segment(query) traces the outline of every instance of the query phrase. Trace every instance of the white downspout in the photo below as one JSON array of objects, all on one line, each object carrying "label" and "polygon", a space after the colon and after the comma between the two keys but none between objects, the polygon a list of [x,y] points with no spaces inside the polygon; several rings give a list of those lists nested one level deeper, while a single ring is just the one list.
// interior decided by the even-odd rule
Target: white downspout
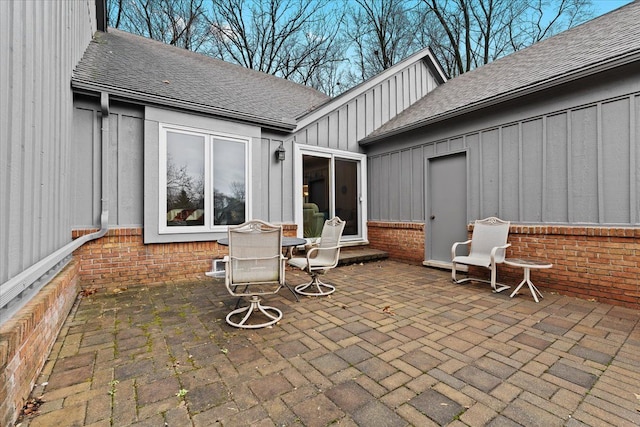
[{"label": "white downspout", "polygon": [[[101,109],[102,115],[101,124],[101,204],[100,229],[96,232],[81,236],[10,279],[1,285],[2,292],[0,296],[0,312],[18,295],[38,282],[43,281],[38,284],[41,288],[51,276],[50,271],[55,268],[55,273],[62,269],[69,261],[72,253],[89,241],[103,237],[108,231],[108,221],[109,217],[107,196],[109,192],[108,179],[109,121],[109,95],[105,92],[101,92]],[[0,318],[0,324],[9,319]]]}]

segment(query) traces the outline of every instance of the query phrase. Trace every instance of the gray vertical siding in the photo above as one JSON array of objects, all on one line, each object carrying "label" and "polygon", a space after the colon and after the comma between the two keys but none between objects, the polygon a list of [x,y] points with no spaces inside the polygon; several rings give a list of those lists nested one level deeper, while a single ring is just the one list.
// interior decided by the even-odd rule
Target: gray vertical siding
[{"label": "gray vertical siding", "polygon": [[72,95],[70,83],[73,68],[79,61],[95,30],[95,1],[0,1],[0,107],[0,204],[3,214],[0,223],[0,284],[4,282],[71,241],[72,203],[70,199],[70,153],[72,117]]},{"label": "gray vertical siding", "polygon": [[[251,193],[252,217],[262,219],[274,223],[293,222],[293,197],[294,191],[293,180],[287,177],[293,176],[293,145],[291,141],[284,142],[281,136],[264,133],[261,139],[255,141],[252,171],[252,189]],[[282,143],[285,150],[285,161],[276,160],[275,152]]]},{"label": "gray vertical siding", "polygon": [[[640,184],[640,92],[573,107],[458,134],[451,127],[442,133],[451,135],[431,140],[426,130],[398,136],[377,144],[377,152],[369,155],[369,186],[370,220],[424,221],[424,158],[465,149],[468,157],[468,201],[467,214],[469,220],[495,215],[521,223],[598,224],[635,225],[640,224],[640,202],[637,197]],[[499,121],[499,116],[487,116],[485,120],[474,118],[470,123],[488,123]],[[464,119],[457,119],[458,123],[464,123]]]},{"label": "gray vertical siding", "polygon": [[430,69],[424,61],[417,61],[410,66],[391,76],[315,122],[296,132],[295,137],[296,142],[305,144],[354,152],[362,152],[357,142],[406,109],[419,99],[435,88],[438,84]]},{"label": "gray vertical siding", "polygon": [[[143,226],[143,186],[144,178],[143,139],[144,109],[118,105],[110,107],[109,118],[109,159],[108,163],[109,193],[106,198],[109,208],[109,224],[121,226]],[[74,111],[74,142],[71,155],[72,169],[71,191],[72,195],[71,202],[73,207],[71,215],[72,228],[94,228],[99,224],[101,211],[101,169],[102,165],[101,124],[101,113],[99,101],[81,97],[76,97]]]}]

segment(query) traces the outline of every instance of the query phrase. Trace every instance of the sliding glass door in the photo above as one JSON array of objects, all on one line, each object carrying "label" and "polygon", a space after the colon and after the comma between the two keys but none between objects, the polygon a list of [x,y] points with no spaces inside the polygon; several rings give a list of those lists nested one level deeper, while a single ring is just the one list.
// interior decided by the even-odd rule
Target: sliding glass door
[{"label": "sliding glass door", "polygon": [[308,238],[319,237],[325,220],[337,216],[346,221],[345,228],[343,234],[343,240],[365,240],[363,227],[364,219],[364,180],[365,160],[364,156],[347,153],[313,150],[300,148],[302,176],[301,180],[302,230],[303,237]]}]

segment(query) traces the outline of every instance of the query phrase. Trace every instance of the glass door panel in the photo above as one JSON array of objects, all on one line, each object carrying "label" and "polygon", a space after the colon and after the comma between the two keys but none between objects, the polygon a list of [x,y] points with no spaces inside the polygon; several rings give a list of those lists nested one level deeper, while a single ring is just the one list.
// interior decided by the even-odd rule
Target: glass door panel
[{"label": "glass door panel", "polygon": [[334,155],[325,156],[303,154],[303,237],[307,238],[320,237],[325,220],[337,216],[346,221],[343,236],[357,237],[361,235],[360,222],[360,196],[361,192],[359,179],[360,165],[358,160],[340,158]]},{"label": "glass door panel", "polygon": [[330,200],[330,183],[331,179],[330,172],[330,158],[303,155],[303,237],[307,238],[320,237],[325,220],[329,218],[331,213]]},{"label": "glass door panel", "polygon": [[358,220],[359,216],[359,201],[358,174],[358,162],[354,160],[336,159],[335,160],[335,214],[346,222],[343,234],[346,236],[359,234]]}]

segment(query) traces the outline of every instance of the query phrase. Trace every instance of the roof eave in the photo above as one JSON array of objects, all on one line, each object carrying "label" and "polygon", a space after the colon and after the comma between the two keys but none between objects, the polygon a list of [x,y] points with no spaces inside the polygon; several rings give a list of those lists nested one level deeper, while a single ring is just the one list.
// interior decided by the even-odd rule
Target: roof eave
[{"label": "roof eave", "polygon": [[278,120],[268,118],[226,109],[155,95],[113,86],[97,84],[93,82],[75,78],[72,78],[71,85],[73,89],[92,92],[107,92],[111,95],[124,99],[150,104],[174,108],[227,118],[232,120],[252,123],[267,128],[279,131],[290,132],[294,130],[296,126],[296,122],[285,118]]},{"label": "roof eave", "polygon": [[391,131],[370,137],[368,136],[358,142],[360,146],[372,145],[392,136],[398,135],[429,125],[456,117],[489,107],[543,90],[558,86],[579,79],[635,62],[640,60],[640,51],[633,51],[606,61],[602,62],[565,74],[520,88],[452,110],[417,121]]}]

